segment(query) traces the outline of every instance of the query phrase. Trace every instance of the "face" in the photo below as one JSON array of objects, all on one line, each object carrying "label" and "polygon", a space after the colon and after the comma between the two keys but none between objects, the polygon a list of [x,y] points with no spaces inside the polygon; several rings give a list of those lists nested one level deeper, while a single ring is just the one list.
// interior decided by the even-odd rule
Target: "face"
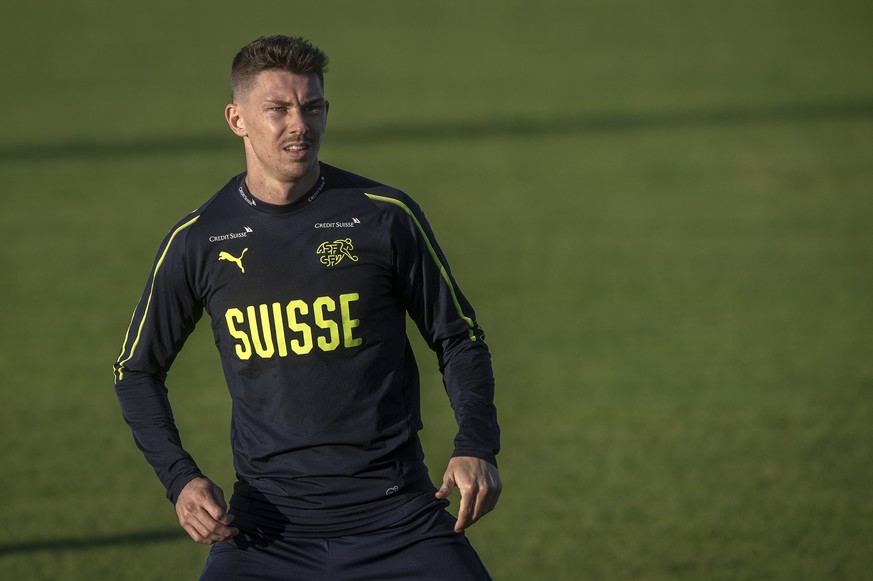
[{"label": "face", "polygon": [[244,138],[250,188],[256,184],[271,190],[277,188],[288,192],[308,190],[316,181],[319,175],[318,154],[327,119],[328,103],[324,98],[321,82],[315,74],[302,75],[278,70],[269,70],[259,73],[252,89],[226,108],[226,118],[233,132]]}]

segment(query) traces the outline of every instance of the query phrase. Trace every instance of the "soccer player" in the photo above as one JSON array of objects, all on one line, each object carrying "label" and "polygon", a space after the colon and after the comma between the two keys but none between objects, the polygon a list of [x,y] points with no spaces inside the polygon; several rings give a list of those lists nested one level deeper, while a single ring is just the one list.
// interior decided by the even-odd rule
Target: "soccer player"
[{"label": "soccer player", "polygon": [[[115,366],[116,393],[136,443],[164,485],[182,526],[195,541],[212,545],[201,579],[490,579],[488,573],[462,531],[493,509],[502,489],[496,464],[499,443],[490,355],[473,310],[453,278],[447,262],[419,205],[401,191],[318,161],[318,154],[330,106],[323,93],[327,55],[300,37],[261,37],[241,49],[232,63],[232,103],[225,108],[227,124],[243,142],[247,168],[171,229],[161,245]],[[164,383],[171,365],[205,310],[209,317],[232,401],[231,435],[236,481],[229,507],[220,488],[208,479],[181,444]],[[429,479],[418,434],[421,427],[418,369],[404,329],[407,312],[435,353],[458,425],[453,454],[438,490]],[[445,509],[454,488],[461,494],[457,521]]]}]

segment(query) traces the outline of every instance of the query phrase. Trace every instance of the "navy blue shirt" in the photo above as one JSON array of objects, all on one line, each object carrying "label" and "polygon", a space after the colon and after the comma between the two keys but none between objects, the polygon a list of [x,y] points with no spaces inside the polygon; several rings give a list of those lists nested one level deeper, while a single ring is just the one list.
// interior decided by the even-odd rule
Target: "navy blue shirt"
[{"label": "navy blue shirt", "polygon": [[185,484],[203,474],[181,443],[172,415],[164,382],[171,365],[205,310],[209,316],[232,401],[231,435],[237,482],[232,507],[240,527],[271,528],[298,535],[345,534],[384,524],[433,497],[417,434],[421,427],[418,369],[405,331],[407,312],[436,354],[458,425],[454,456],[474,456],[496,464],[499,441],[490,355],[471,307],[453,279],[447,263],[420,208],[409,196],[392,188],[321,163],[320,180],[310,192],[292,205],[276,206],[255,199],[245,187],[245,173],[235,177],[200,208],[179,222],[163,240],[115,366],[117,396],[137,444],[150,462],[174,503]]}]

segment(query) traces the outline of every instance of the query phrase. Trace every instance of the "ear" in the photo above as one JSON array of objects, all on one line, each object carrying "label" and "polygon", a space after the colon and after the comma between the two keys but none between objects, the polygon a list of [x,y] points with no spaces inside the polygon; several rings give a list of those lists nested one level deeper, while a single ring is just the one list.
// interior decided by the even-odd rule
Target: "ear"
[{"label": "ear", "polygon": [[325,100],[325,113],[324,111],[325,117],[325,125],[324,129],[326,130],[327,120],[328,115],[330,106],[330,102],[327,100]]},{"label": "ear", "polygon": [[247,135],[244,121],[242,118],[239,106],[234,103],[226,105],[225,114],[226,120],[231,130],[238,136],[243,137]]}]

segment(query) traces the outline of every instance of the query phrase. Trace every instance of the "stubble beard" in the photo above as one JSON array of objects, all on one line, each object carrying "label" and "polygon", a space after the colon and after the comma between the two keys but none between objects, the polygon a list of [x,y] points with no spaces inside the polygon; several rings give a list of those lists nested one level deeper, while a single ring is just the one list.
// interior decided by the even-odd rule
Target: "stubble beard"
[{"label": "stubble beard", "polygon": [[[256,162],[253,168],[251,163],[247,163],[249,175],[267,186],[270,182],[274,183],[278,182],[291,184],[293,189],[297,189],[298,183],[307,189],[313,185],[317,179],[320,172],[318,158],[318,143],[298,139],[280,142],[278,149],[272,157],[260,155],[249,142],[247,154]],[[306,157],[300,160],[294,160],[283,158],[284,148],[295,143],[307,143]]]}]

